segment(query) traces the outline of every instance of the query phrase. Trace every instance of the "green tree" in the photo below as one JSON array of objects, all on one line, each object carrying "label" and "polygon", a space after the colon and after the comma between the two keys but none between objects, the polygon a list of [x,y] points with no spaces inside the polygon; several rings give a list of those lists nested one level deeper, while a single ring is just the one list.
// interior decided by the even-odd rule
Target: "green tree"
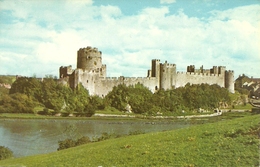
[{"label": "green tree", "polygon": [[128,87],[129,91],[127,99],[127,101],[130,105],[132,108],[133,112],[138,113],[144,113],[149,111],[151,107],[152,106],[150,101],[152,96],[152,92],[146,87],[143,85],[138,83],[138,84]]},{"label": "green tree", "polygon": [[37,79],[36,78],[20,77],[21,78],[17,78],[17,79],[12,85],[10,90],[10,94],[19,93],[26,94],[28,97],[37,99],[39,102],[41,99],[42,93],[41,82]]},{"label": "green tree", "polygon": [[[52,109],[58,112],[65,111],[67,111],[66,106],[67,108],[70,102],[71,104],[71,99],[73,95],[73,91],[68,87],[61,84],[54,79],[52,78],[45,78],[42,83],[42,91],[43,93],[42,98],[42,102],[47,108]],[[72,108],[74,107],[69,106]]]},{"label": "green tree", "polygon": [[14,93],[16,94],[7,95],[3,96],[0,100],[0,112],[5,113],[34,113],[34,107],[38,105],[33,99],[24,94],[18,93]]},{"label": "green tree", "polygon": [[109,105],[119,110],[124,111],[127,104],[130,104],[131,108],[132,108],[133,112],[138,113],[144,113],[148,111],[151,106],[150,101],[151,96],[152,98],[152,92],[147,88],[141,84],[135,84],[137,85],[127,87],[127,86],[123,84],[118,86],[114,87],[112,91],[108,93],[108,94],[105,98]]},{"label": "green tree", "polygon": [[13,157],[13,153],[8,147],[0,146],[0,160],[8,159],[9,158]]},{"label": "green tree", "polygon": [[129,91],[126,85],[122,84],[121,84],[117,86],[114,86],[111,92],[109,92],[105,98],[109,105],[119,110],[124,111],[126,106],[128,102],[127,99],[128,101],[127,97],[129,96]]}]

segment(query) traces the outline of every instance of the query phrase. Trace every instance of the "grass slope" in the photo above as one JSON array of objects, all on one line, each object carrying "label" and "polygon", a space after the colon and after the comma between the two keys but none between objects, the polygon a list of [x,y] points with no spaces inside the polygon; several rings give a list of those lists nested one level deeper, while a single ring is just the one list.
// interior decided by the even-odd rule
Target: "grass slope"
[{"label": "grass slope", "polygon": [[171,131],[145,134],[114,139],[89,144],[61,151],[48,154],[0,161],[0,166],[57,166],[55,167],[64,166],[259,166],[259,131],[260,115],[253,115],[240,118],[195,126],[188,128]]}]

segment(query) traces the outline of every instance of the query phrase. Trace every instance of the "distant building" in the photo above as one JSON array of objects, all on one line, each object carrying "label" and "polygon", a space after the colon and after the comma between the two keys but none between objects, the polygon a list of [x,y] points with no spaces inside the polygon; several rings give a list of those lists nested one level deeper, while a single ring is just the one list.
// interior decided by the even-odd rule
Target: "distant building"
[{"label": "distant building", "polygon": [[222,87],[227,88],[230,92],[234,93],[234,71],[227,71],[224,66],[215,66],[211,69],[203,69],[203,65],[200,69],[195,69],[195,65],[191,65],[187,67],[187,72],[176,72],[176,64],[171,64],[166,61],[162,63],[157,59],[153,59],[151,62],[151,68],[148,72],[147,77],[113,77],[106,77],[106,72],[107,68],[106,65],[102,64],[102,53],[97,48],[93,48],[88,46],[88,47],[79,49],[77,53],[77,68],[72,70],[72,66],[61,66],[59,70],[60,70],[60,81],[68,85],[72,88],[76,88],[80,82],[89,92],[92,95],[104,96],[113,89],[114,86],[121,84],[130,85],[134,85],[138,83],[142,84],[147,87],[153,92],[155,92],[160,89],[164,89],[167,90],[185,86],[187,83],[194,84],[200,84],[204,83],[211,84],[216,84]]},{"label": "distant building", "polygon": [[260,98],[260,78],[247,77],[247,76],[243,74],[244,75],[240,76],[236,79],[237,87],[241,88],[246,89],[250,92],[250,97],[258,99]]}]

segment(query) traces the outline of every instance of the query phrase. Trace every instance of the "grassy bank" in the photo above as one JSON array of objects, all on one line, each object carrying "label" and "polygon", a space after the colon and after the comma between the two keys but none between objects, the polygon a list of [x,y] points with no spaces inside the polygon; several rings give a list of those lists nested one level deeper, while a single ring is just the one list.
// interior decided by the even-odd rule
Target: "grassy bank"
[{"label": "grassy bank", "polygon": [[240,118],[195,126],[188,128],[171,131],[145,134],[119,138],[80,146],[61,151],[48,154],[0,161],[0,166],[86,166],[259,166],[259,131],[260,115],[253,115]]}]

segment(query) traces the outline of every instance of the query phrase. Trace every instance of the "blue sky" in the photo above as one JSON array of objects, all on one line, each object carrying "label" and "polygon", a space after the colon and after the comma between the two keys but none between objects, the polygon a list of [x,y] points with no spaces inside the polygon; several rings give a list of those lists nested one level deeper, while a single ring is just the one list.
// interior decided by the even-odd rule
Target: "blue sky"
[{"label": "blue sky", "polygon": [[207,69],[213,66],[225,66],[229,70],[235,70],[235,78],[242,74],[260,78],[260,0],[236,0],[232,1],[226,0],[136,0],[129,1],[123,0],[45,0],[0,0],[0,74],[32,76],[44,77],[46,75],[53,75],[58,76],[60,66],[72,65],[75,69],[77,49],[89,46],[96,47],[103,53],[103,64],[107,64],[108,76],[113,77],[125,76],[132,77],[145,77],[151,64],[151,59],[160,59],[162,63],[166,60],[170,63],[176,64],[178,71],[185,71],[187,66],[193,64],[197,69],[202,65]]}]

